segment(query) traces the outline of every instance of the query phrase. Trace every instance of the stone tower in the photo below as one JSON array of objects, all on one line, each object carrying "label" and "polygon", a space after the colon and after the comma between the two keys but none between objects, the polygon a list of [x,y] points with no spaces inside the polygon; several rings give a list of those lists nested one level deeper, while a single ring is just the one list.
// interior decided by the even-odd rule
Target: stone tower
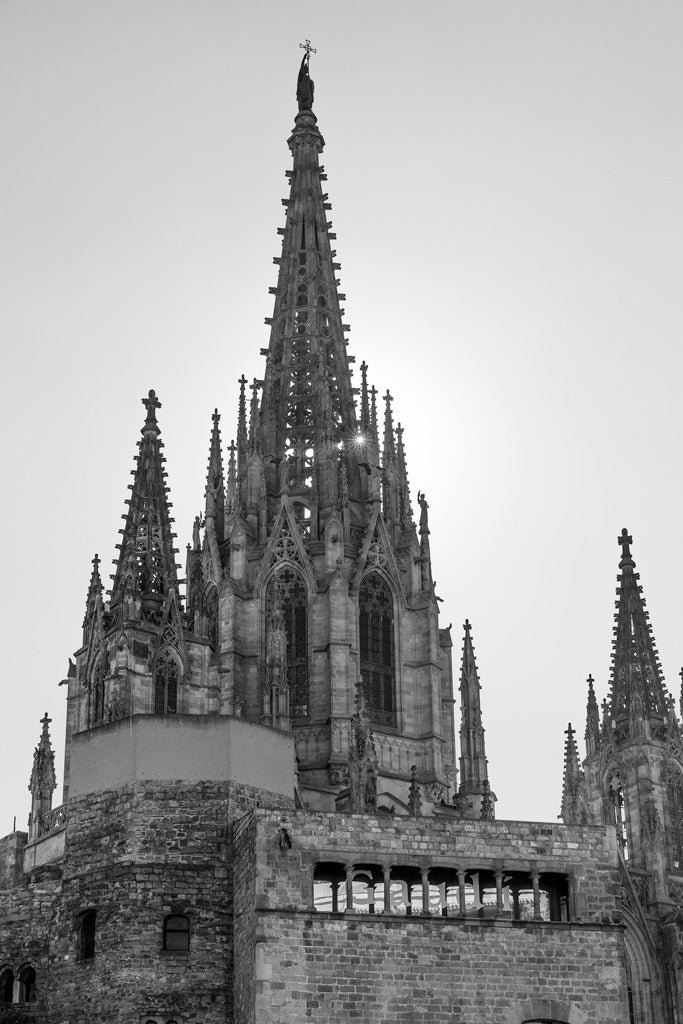
[{"label": "stone tower", "polygon": [[87,597],[82,643],[69,684],[65,793],[68,797],[70,738],[81,731],[137,714],[233,715],[295,734],[300,790],[308,807],[329,810],[350,806],[349,754],[357,684],[361,679],[377,758],[377,808],[407,813],[412,764],[426,797],[426,809],[455,795],[456,779],[449,630],[440,630],[432,579],[427,500],[421,492],[419,527],[413,519],[402,427],[394,424],[391,394],[385,393],[382,430],[378,426],[377,394],[363,362],[359,387],[354,386],[339,281],[320,154],[325,144],[312,109],[312,88],[306,55],[299,76],[299,109],[289,143],[293,158],[281,253],[275,260],[279,270],[262,379],[241,379],[236,434],[224,468],[219,413],[213,412],[203,517],[196,518],[186,560],[187,601],[181,599],[156,394],[149,392],[110,597],[106,602],[96,556]]},{"label": "stone tower", "polygon": [[325,144],[312,109],[312,85],[305,56],[299,79],[299,109],[289,143],[293,159],[285,221],[277,281],[262,379],[241,380],[235,441],[231,445],[225,486],[215,414],[211,447],[204,535],[188,556],[188,620],[192,624],[205,622],[207,603],[218,606],[217,646],[212,649],[204,672],[215,673],[215,692],[220,711],[294,731],[300,783],[308,805],[328,810],[345,801],[349,784],[348,758],[357,681],[362,678],[378,759],[378,806],[406,811],[411,765],[416,764],[420,783],[439,801],[454,792],[456,780],[449,638],[439,627],[430,563],[426,499],[420,494],[419,534],[413,519],[402,427],[394,424],[391,394],[385,394],[381,445],[376,390],[368,385],[368,367],[362,363],[359,387],[354,386],[338,274],[324,169],[318,160]]},{"label": "stone tower", "polygon": [[562,810],[562,819],[571,824],[602,823],[615,827],[620,854],[624,916],[627,924],[626,945],[632,1019],[650,1021],[649,1012],[671,1014],[679,999],[677,919],[683,902],[683,748],[673,700],[667,691],[631,549],[632,539],[625,528],[618,539],[622,551],[619,568],[609,699],[603,700],[601,720],[591,675],[588,680],[586,739],[587,756],[581,769],[571,724],[566,744]]}]

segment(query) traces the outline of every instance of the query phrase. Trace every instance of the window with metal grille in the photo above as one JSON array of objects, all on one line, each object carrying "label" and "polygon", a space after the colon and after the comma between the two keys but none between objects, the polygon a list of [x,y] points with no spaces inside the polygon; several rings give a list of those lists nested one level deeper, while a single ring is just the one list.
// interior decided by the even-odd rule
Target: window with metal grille
[{"label": "window with metal grille", "polygon": [[190,949],[190,923],[188,917],[184,915],[173,915],[166,917],[164,922],[163,935],[163,946],[164,950],[186,951]]},{"label": "window with metal grille", "polygon": [[283,612],[284,624],[287,640],[287,679],[290,697],[290,712],[292,717],[307,717],[309,713],[307,611],[307,591],[304,581],[298,573],[289,567],[285,567],[278,572],[269,583],[266,600],[267,607],[270,608],[275,582],[279,585]]},{"label": "window with metal grille", "polygon": [[364,579],[360,589],[359,600],[360,662],[360,672],[365,684],[369,708],[372,720],[380,724],[396,726],[394,630],[393,598],[388,586],[378,572],[370,572]]},{"label": "window with metal grille", "polygon": [[154,680],[154,711],[158,714],[175,714],[177,710],[177,695],[179,676],[179,666],[177,657],[167,648],[161,650],[155,661]]}]

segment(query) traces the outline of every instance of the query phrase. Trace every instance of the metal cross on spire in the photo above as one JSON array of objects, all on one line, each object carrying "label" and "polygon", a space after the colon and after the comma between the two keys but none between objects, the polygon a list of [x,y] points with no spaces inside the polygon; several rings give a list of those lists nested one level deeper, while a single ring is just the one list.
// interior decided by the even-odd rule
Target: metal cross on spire
[{"label": "metal cross on spire", "polygon": [[317,49],[312,47],[309,39],[306,39],[304,44],[300,43],[298,47],[306,49],[306,57],[310,59],[310,52],[317,53]]}]

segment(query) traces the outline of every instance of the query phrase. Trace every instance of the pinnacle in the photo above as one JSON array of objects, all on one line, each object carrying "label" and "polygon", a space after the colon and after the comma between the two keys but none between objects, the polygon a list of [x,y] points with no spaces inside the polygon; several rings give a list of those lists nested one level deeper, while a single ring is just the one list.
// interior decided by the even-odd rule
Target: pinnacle
[{"label": "pinnacle", "polygon": [[620,568],[617,607],[615,618],[611,680],[611,716],[617,718],[630,714],[632,706],[637,718],[644,712],[646,717],[653,714],[665,717],[667,713],[665,687],[651,625],[649,621],[641,586],[638,582],[639,575],[633,571],[635,566],[630,547],[633,541],[625,527],[618,538],[622,553],[619,564]]},{"label": "pinnacle", "polygon": [[126,595],[138,594],[143,598],[149,594],[164,594],[172,587],[177,589],[178,582],[173,547],[174,536],[171,525],[170,509],[171,505],[167,498],[168,490],[161,452],[160,432],[156,419],[156,409],[161,408],[154,391],[150,391],[148,398],[142,400],[147,410],[147,417],[142,432],[143,437],[136,459],[126,520],[111,595],[112,608],[120,603]]}]

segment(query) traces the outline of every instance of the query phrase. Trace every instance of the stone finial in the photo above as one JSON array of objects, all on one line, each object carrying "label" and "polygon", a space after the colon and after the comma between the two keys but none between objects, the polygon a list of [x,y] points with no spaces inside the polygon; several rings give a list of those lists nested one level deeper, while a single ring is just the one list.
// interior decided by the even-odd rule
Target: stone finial
[{"label": "stone finial", "polygon": [[54,753],[52,749],[49,728],[51,720],[46,712],[41,720],[42,731],[39,743],[35,749],[34,753],[32,770],[28,789],[33,795],[45,797],[52,794],[56,786],[56,779],[54,763]]},{"label": "stone finial", "polygon": [[149,432],[159,435],[160,431],[156,418],[156,409],[162,408],[162,404],[158,399],[154,390],[150,389],[146,398],[143,397],[141,400],[147,411],[146,420],[141,432],[144,435]]},{"label": "stone finial", "polygon": [[408,812],[411,817],[419,817],[422,813],[422,799],[420,785],[417,779],[417,772],[416,765],[411,765],[411,776],[409,788],[408,805]]},{"label": "stone finial", "polygon": [[485,778],[482,787],[483,792],[482,792],[480,816],[481,820],[493,820],[495,816],[494,809],[494,805],[489,782],[487,778]]}]

